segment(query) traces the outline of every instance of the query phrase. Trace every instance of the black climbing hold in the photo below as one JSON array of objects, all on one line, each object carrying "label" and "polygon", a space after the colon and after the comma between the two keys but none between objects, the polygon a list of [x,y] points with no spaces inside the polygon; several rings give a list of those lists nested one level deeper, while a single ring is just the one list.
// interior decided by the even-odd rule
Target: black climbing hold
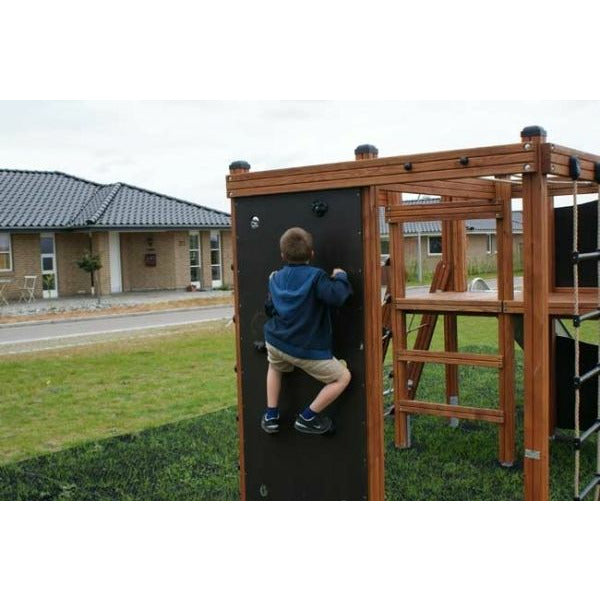
[{"label": "black climbing hold", "polygon": [[413,167],[412,163],[411,162],[408,162],[404,163],[404,169],[407,171],[411,171]]},{"label": "black climbing hold", "polygon": [[465,156],[461,157],[460,156],[459,163],[464,166],[468,165],[469,161],[469,158]]},{"label": "black climbing hold", "polygon": [[317,217],[321,217],[325,215],[327,213],[328,209],[328,204],[323,201],[319,200],[315,200],[312,204],[312,211]]}]

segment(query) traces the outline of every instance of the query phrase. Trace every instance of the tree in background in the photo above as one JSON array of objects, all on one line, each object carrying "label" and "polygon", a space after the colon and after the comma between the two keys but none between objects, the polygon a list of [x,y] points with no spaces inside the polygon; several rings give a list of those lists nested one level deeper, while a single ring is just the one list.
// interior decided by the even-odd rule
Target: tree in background
[{"label": "tree in background", "polygon": [[[93,254],[90,252],[85,252],[82,258],[76,261],[78,267],[91,274],[91,289],[92,295],[96,295],[96,289],[98,300],[100,299],[100,280],[96,278],[95,272],[102,268],[101,260],[99,254]],[[95,284],[97,279],[97,287]]]}]

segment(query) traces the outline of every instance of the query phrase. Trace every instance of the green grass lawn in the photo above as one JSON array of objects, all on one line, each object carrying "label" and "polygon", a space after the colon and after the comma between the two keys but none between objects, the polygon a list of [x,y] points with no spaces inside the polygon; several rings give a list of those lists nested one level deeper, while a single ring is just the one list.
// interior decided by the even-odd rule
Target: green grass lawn
[{"label": "green grass lawn", "polygon": [[[84,348],[71,352],[38,354],[0,360],[0,389],[7,391],[0,401],[0,499],[127,500],[231,500],[239,498],[238,446],[235,401],[234,342],[232,329],[220,324],[159,337]],[[497,464],[497,428],[491,424],[463,421],[453,430],[447,420],[421,415],[412,419],[413,446],[406,451],[394,448],[392,418],[385,418],[386,492],[387,500],[517,500],[522,498],[522,353],[517,351],[517,464],[508,470]],[[461,398],[468,404],[493,406],[497,391],[497,374],[493,369],[460,368]],[[496,335],[495,318],[459,320],[459,344],[464,351],[493,352]],[[568,500],[572,497],[573,452],[564,445],[552,444],[552,498]],[[443,366],[427,365],[418,395],[434,400],[443,398]],[[591,474],[595,458],[595,445],[591,439],[582,452],[582,471]],[[442,343],[438,330],[434,343]]]},{"label": "green grass lawn", "polygon": [[197,416],[235,404],[234,351],[234,329],[221,324],[195,326],[182,333],[139,339],[126,340],[41,354],[37,353],[0,359],[0,464],[35,456],[42,453],[67,448],[86,441],[97,440],[125,433],[130,433]]}]

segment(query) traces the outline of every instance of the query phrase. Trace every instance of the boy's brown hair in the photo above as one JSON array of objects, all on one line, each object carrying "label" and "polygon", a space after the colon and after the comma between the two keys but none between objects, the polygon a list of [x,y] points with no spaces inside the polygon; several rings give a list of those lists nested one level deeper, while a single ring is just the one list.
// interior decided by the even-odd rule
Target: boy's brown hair
[{"label": "boy's brown hair", "polygon": [[284,260],[289,263],[305,263],[312,258],[313,246],[313,242],[312,235],[303,229],[298,227],[293,227],[284,232],[280,239],[280,249]]}]

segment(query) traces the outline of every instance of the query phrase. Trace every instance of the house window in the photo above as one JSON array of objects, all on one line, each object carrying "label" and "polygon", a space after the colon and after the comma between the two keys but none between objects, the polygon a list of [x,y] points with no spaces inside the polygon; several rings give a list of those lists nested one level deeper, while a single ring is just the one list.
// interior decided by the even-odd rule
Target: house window
[{"label": "house window", "polygon": [[487,234],[487,243],[486,248],[487,254],[493,254],[497,252],[496,245],[496,238],[495,234]]},{"label": "house window", "polygon": [[221,238],[220,231],[216,230],[211,230],[210,235],[210,248],[211,268],[212,288],[222,287],[221,258]]},{"label": "house window", "polygon": [[201,257],[200,236],[198,231],[191,231],[189,235],[190,270],[190,283],[199,288],[201,287]]},{"label": "house window", "polygon": [[433,256],[442,254],[442,240],[441,236],[428,236],[428,255]]},{"label": "house window", "polygon": [[11,271],[12,269],[11,235],[7,233],[0,233],[0,271]]}]

